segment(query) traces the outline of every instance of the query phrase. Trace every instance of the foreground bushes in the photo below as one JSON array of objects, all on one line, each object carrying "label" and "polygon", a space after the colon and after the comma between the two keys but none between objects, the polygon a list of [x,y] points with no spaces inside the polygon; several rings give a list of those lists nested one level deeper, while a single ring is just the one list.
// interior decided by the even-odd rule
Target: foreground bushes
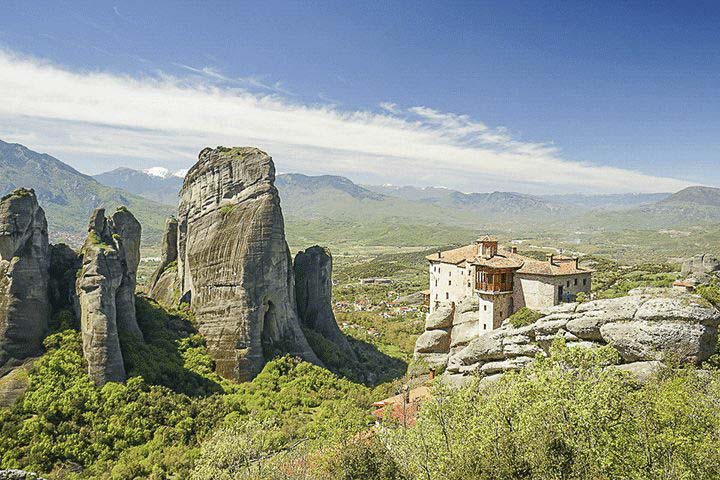
[{"label": "foreground bushes", "polygon": [[202,340],[187,323],[147,306],[139,309],[147,344],[129,353],[126,366],[133,377],[124,384],[111,383],[99,388],[90,382],[82,355],[80,334],[70,328],[46,338],[47,351],[30,374],[30,389],[11,409],[0,409],[0,467],[33,469],[54,478],[163,479],[167,478],[271,480],[310,480],[623,479],[720,479],[720,373],[686,368],[667,369],[644,386],[609,366],[617,362],[617,353],[609,347],[587,350],[554,345],[551,356],[489,385],[475,383],[455,392],[438,388],[424,405],[415,427],[371,427],[367,408],[371,401],[385,396],[312,365],[286,357],[273,360],[253,382],[238,385],[216,378]]},{"label": "foreground bushes", "polygon": [[716,372],[698,372],[693,369],[667,369],[643,387],[627,374],[608,367],[618,361],[616,351],[606,347],[593,350],[569,349],[562,344],[554,345],[552,356],[490,385],[473,384],[458,391],[436,390],[434,398],[426,403],[414,428],[385,426],[374,430],[344,430],[344,437],[337,436],[319,442],[272,444],[272,427],[259,436],[245,431],[224,430],[204,445],[194,478],[209,478],[202,473],[214,472],[214,478],[307,480],[354,479],[406,480],[529,479],[720,479],[720,379]]},{"label": "foreground bushes", "polygon": [[607,347],[595,350],[569,349],[557,344],[552,356],[517,374],[506,375],[499,383],[480,389],[475,385],[455,393],[441,392],[424,406],[417,424],[413,429],[388,431],[383,436],[401,471],[410,479],[605,479],[618,478],[641,479],[720,479],[720,379],[716,373],[698,375],[694,369],[665,372],[642,388],[626,374],[604,366],[614,363],[615,352]]}]

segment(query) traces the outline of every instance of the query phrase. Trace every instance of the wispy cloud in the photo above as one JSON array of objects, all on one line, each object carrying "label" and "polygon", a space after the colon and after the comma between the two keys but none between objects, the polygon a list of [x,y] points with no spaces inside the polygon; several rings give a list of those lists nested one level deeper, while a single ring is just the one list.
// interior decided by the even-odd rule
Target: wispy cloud
[{"label": "wispy cloud", "polygon": [[243,88],[242,82],[209,67],[184,66],[193,78],[162,75],[146,77],[121,76],[98,72],[77,72],[39,60],[0,52],[0,129],[5,140],[25,140],[30,148],[41,149],[76,163],[98,158],[90,170],[109,169],[113,159],[147,167],[160,163],[177,168],[190,165],[201,148],[208,145],[256,145],[272,154],[281,170],[343,174],[362,180],[399,184],[446,185],[466,191],[505,189],[528,191],[673,191],[688,185],[686,181],[660,177],[629,170],[568,160],[553,145],[520,141],[503,128],[490,127],[467,116],[441,112],[423,105],[404,110],[387,101],[383,113],[342,110],[334,106],[304,105],[271,89],[264,93]]},{"label": "wispy cloud", "polygon": [[380,102],[379,105],[380,108],[390,113],[394,114],[398,114],[402,113],[402,110],[400,109],[396,103],[390,102]]},{"label": "wispy cloud", "polygon": [[218,69],[214,67],[206,66],[200,68],[178,63],[173,63],[173,65],[196,74],[218,81],[247,88],[253,90],[262,90],[292,96],[295,94],[284,88],[280,82],[270,83],[263,81],[260,77],[250,76],[233,78],[224,74]]}]

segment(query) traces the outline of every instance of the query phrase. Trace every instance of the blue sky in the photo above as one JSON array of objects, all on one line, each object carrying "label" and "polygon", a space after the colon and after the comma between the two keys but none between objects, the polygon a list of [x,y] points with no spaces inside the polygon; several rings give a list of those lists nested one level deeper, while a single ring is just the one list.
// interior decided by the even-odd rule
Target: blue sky
[{"label": "blue sky", "polygon": [[0,27],[0,138],[53,154],[85,172],[96,173],[117,166],[187,168],[204,145],[253,143],[273,154],[279,170],[339,174],[364,182],[447,186],[468,191],[511,190],[532,192],[673,190],[692,183],[720,185],[720,7],[711,3],[565,2],[543,5],[539,2],[186,2],[4,1]]}]

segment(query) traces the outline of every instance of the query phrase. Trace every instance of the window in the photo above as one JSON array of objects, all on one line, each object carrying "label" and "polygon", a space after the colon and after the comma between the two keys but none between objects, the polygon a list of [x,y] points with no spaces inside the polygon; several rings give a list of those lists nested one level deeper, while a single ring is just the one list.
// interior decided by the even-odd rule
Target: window
[{"label": "window", "polygon": [[436,288],[438,286],[438,282],[436,278],[435,283]]},{"label": "window", "polygon": [[487,325],[485,324],[483,324],[483,330],[486,330],[487,329]]},{"label": "window", "polygon": [[587,279],[583,279],[583,285],[586,285],[587,283]]},{"label": "window", "polygon": [[436,300],[438,300],[438,295],[436,292],[435,299]]},{"label": "window", "polygon": [[468,282],[467,285],[468,288],[471,287],[471,282]]},{"label": "window", "polygon": [[577,286],[578,284],[578,280],[576,277],[574,280],[574,285]]},{"label": "window", "polygon": [[570,282],[568,279],[566,286],[569,287],[570,287]]},{"label": "window", "polygon": [[446,292],[446,299],[449,299],[449,294],[450,293]]},{"label": "window", "polygon": [[448,284],[450,287],[452,284],[452,283],[449,279]]},{"label": "window", "polygon": [[487,311],[487,305],[484,305],[484,311]]},{"label": "window", "polygon": [[503,311],[500,311],[499,314],[502,319],[503,316]]}]

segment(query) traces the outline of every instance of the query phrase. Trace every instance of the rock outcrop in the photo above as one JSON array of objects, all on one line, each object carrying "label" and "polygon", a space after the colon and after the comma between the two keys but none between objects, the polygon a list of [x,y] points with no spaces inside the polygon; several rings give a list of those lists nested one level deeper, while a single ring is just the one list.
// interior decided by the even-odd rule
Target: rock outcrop
[{"label": "rock outcrop", "polygon": [[[479,335],[458,351],[441,340],[437,333],[447,330],[435,328],[447,325],[448,307],[443,305],[428,317],[426,332],[419,338],[416,347],[416,357],[432,363],[447,357],[445,374],[451,376],[450,383],[457,383],[458,377],[478,374],[482,376],[493,375],[523,368],[539,355],[546,355],[552,342],[558,338],[563,338],[568,346],[591,348],[608,345],[617,350],[625,365],[621,369],[643,378],[658,369],[658,362],[672,360],[700,364],[713,354],[718,337],[717,330],[720,320],[720,312],[699,296],[667,289],[637,289],[625,297],[581,303],[563,304],[552,308],[541,318],[532,324],[517,328],[506,321],[499,329]],[[429,342],[431,334],[434,342]]]},{"label": "rock outcrop", "polygon": [[0,480],[45,480],[35,473],[22,470],[14,469],[8,469],[4,470],[0,470]]},{"label": "rock outcrop", "polygon": [[714,275],[718,275],[720,272],[720,260],[715,256],[708,254],[698,254],[684,261],[682,265],[681,274],[686,277],[690,277],[700,282],[706,282]]},{"label": "rock outcrop", "polygon": [[22,363],[23,359],[39,354],[42,350],[42,341],[47,332],[50,313],[50,302],[48,290],[48,283],[50,260],[47,225],[43,209],[39,206],[33,190],[19,189],[0,200],[0,376],[9,369]]},{"label": "rock outcrop", "polygon": [[164,305],[171,306],[177,304],[179,297],[179,291],[180,287],[177,267],[178,249],[178,220],[174,217],[169,217],[166,221],[162,239],[160,263],[150,279],[149,288],[149,296]]},{"label": "rock outcrop", "polygon": [[185,177],[178,213],[178,279],[182,298],[190,301],[201,332],[207,340],[208,349],[215,362],[218,373],[227,378],[242,381],[252,379],[263,367],[267,359],[279,353],[289,353],[319,364],[301,329],[296,307],[292,263],[284,232],[284,223],[278,194],[274,185],[275,169],[271,157],[256,148],[219,148],[202,150],[197,161]]},{"label": "rock outcrop", "polygon": [[125,373],[119,338],[119,329],[123,329],[142,340],[142,335],[136,320],[134,296],[141,230],[138,222],[130,212],[122,208],[106,219],[104,209],[96,209],[91,216],[88,237],[82,249],[82,266],[76,282],[84,353],[91,378],[99,385],[110,381],[125,381]]},{"label": "rock outcrop", "polygon": [[57,312],[63,310],[77,312],[77,296],[75,287],[77,271],[82,267],[82,260],[78,254],[68,246],[62,243],[55,245],[50,245],[50,271],[49,286],[50,300],[53,312]]},{"label": "rock outcrop", "polygon": [[319,246],[313,246],[297,254],[294,259],[295,289],[298,312],[302,325],[306,328],[314,331],[333,343],[352,358],[356,359],[355,354],[345,336],[338,327],[332,308],[332,256],[328,250]]}]

